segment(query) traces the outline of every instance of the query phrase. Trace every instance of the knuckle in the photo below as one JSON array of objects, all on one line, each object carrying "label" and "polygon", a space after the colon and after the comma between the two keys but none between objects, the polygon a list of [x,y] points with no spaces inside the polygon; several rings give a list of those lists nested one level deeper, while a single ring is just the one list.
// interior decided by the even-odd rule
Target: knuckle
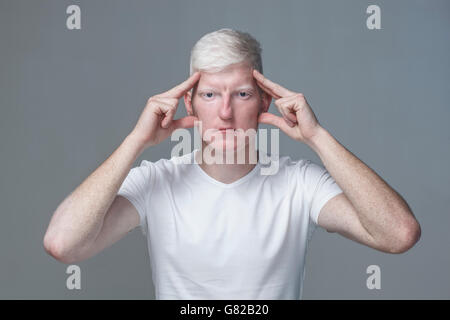
[{"label": "knuckle", "polygon": [[158,95],[153,95],[155,96],[151,96],[148,100],[148,103],[153,103],[157,102],[159,97]]},{"label": "knuckle", "polygon": [[279,107],[283,109],[285,108],[285,104],[287,103],[283,100],[278,100],[278,102],[277,102]]}]

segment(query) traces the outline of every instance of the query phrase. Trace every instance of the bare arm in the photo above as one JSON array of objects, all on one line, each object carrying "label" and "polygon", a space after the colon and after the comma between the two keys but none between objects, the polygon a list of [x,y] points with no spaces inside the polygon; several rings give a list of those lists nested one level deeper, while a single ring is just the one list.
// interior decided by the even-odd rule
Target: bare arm
[{"label": "bare arm", "polygon": [[257,83],[267,94],[276,99],[275,104],[284,118],[266,112],[260,114],[258,121],[264,123],[277,126],[293,139],[305,143],[317,153],[328,171],[342,189],[344,194],[339,195],[328,201],[321,211],[318,220],[319,225],[331,232],[337,232],[351,239],[382,251],[393,253],[402,253],[409,249],[419,240],[421,232],[420,226],[405,200],[378,175],[337,141],[332,135],[319,124],[315,115],[303,94],[293,92],[271,81],[254,69],[254,76]]},{"label": "bare arm", "polygon": [[58,207],[52,217],[43,241],[45,250],[56,259],[65,263],[71,263],[89,258],[118,240],[139,224],[139,216],[136,209],[126,198],[116,195],[119,189],[131,169],[132,165],[144,150],[163,141],[176,129],[193,127],[196,117],[190,116],[175,120],[173,119],[178,105],[178,100],[190,90],[200,78],[198,71],[182,83],[168,91],[150,98],[147,103],[134,129],[108,159],[77,187]]},{"label": "bare arm", "polygon": [[[139,156],[143,150],[142,145],[130,134],[107,160],[90,175],[59,205],[53,215],[44,238],[44,246],[47,252],[57,259],[67,263],[80,260],[85,252],[91,247],[101,230],[107,212],[114,200],[120,187],[130,170],[133,163]],[[134,215],[134,221],[128,222],[128,229],[133,229],[139,222],[139,216]]]},{"label": "bare arm", "polygon": [[319,224],[331,232],[345,233],[361,242],[385,252],[394,253],[401,253],[411,248],[420,238],[420,226],[405,200],[377,174],[336,140],[329,132],[322,128],[319,132],[311,141],[310,146],[319,156],[327,169],[345,193],[328,202],[319,216]]}]

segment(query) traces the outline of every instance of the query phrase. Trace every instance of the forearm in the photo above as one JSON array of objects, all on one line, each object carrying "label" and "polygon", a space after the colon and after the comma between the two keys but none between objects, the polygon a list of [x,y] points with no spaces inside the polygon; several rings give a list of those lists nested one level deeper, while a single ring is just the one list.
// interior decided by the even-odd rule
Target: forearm
[{"label": "forearm", "polygon": [[129,135],[113,153],[92,173],[58,206],[53,215],[44,238],[44,245],[46,249],[61,256],[74,255],[88,247],[95,240],[101,229],[105,215],[112,203],[120,187],[125,179],[137,157],[141,154],[143,150],[142,146],[133,136]]},{"label": "forearm", "polygon": [[408,205],[398,193],[393,189],[379,176],[370,168],[338,142],[329,132],[322,128],[318,132],[308,144],[319,156],[327,170],[344,192],[347,197],[354,207],[362,224],[369,233],[376,239],[388,242],[397,237],[404,239],[411,236],[410,231],[415,229],[416,221]]}]

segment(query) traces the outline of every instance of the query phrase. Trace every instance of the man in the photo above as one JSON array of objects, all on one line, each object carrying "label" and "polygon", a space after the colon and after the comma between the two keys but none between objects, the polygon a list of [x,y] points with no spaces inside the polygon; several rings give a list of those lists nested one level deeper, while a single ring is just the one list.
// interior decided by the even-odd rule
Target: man
[{"label": "man", "polygon": [[[166,92],[150,98],[135,127],[115,152],[59,205],[53,216],[44,239],[44,245],[48,253],[64,263],[73,263],[91,257],[120,239],[138,225],[147,237],[154,284],[157,299],[297,299],[301,297],[307,246],[315,227],[319,226],[380,251],[391,253],[402,253],[412,247],[420,238],[420,227],[405,201],[372,170],[346,149],[319,123],[303,95],[289,90],[263,77],[259,43],[248,34],[228,29],[223,29],[203,36],[191,51],[191,75],[185,82]],[[251,143],[237,144],[241,130],[257,129],[259,122],[276,126],[293,139],[306,144],[318,154],[326,169],[308,160],[291,161],[289,157],[280,158],[278,171],[271,175],[261,175],[262,162],[250,163]],[[201,123],[202,150],[213,145],[214,154],[220,158],[244,149],[246,162],[242,163],[219,163],[203,161],[204,153],[198,150],[182,156],[151,162],[144,160],[139,167],[130,167],[144,150],[163,141],[176,129],[193,127],[197,120]],[[173,119],[181,97],[185,101],[188,117]],[[283,117],[267,113],[272,99]]]}]

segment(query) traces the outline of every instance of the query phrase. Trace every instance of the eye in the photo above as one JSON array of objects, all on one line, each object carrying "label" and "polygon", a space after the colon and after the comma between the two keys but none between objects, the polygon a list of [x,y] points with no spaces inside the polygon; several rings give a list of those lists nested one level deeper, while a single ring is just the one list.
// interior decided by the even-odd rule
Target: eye
[{"label": "eye", "polygon": [[246,99],[250,97],[250,94],[248,92],[242,91],[240,92],[239,93],[239,97]]},{"label": "eye", "polygon": [[213,97],[214,95],[214,93],[212,92],[206,92],[202,94],[203,97],[207,99],[209,99]]}]

